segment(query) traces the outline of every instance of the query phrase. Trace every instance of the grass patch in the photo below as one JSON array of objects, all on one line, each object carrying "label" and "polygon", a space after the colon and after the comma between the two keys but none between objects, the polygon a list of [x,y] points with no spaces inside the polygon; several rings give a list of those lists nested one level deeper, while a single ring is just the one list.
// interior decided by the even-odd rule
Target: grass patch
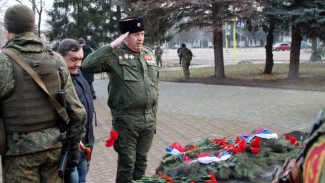
[{"label": "grass patch", "polygon": [[183,72],[182,70],[176,71],[160,71],[160,80],[163,81],[186,82],[190,82],[212,84],[237,85],[244,86],[269,87],[273,88],[294,89],[298,90],[321,91],[325,91],[325,63],[300,63],[299,74],[299,79],[287,79],[288,72],[289,68],[289,64],[275,64],[273,68],[272,74],[263,74],[265,64],[249,64],[227,65],[225,67],[225,73],[226,77],[221,79],[214,78],[214,66],[204,68],[190,69],[191,77],[189,80],[184,80]]}]

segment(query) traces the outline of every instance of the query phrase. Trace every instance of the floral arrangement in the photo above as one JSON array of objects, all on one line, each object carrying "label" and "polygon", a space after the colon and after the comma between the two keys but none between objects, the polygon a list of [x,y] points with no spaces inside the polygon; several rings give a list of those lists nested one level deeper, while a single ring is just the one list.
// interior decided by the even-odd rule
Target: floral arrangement
[{"label": "floral arrangement", "polygon": [[167,154],[163,159],[160,165],[156,170],[156,175],[144,177],[136,182],[162,182],[162,178],[166,182],[215,183],[219,180],[230,179],[247,179],[257,181],[267,181],[270,177],[266,180],[259,180],[263,174],[273,171],[273,165],[280,164],[287,159],[296,158],[303,148],[295,137],[285,136],[280,137],[264,128],[262,128],[255,131],[251,134],[238,135],[233,139],[230,137],[219,137],[211,139],[205,138],[201,138],[194,141],[194,143],[186,145],[184,149],[179,143],[173,143],[170,147],[166,148]]}]

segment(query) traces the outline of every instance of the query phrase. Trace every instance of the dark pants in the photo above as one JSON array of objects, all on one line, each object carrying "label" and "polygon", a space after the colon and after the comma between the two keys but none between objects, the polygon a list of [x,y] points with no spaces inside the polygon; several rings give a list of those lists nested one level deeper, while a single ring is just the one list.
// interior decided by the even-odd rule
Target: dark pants
[{"label": "dark pants", "polygon": [[116,183],[128,183],[134,180],[139,180],[144,174],[145,176],[145,172],[147,165],[147,156],[152,144],[152,141],[155,133],[155,129],[150,127],[146,127],[146,123],[137,121],[130,121],[130,125],[124,126],[126,125],[114,125],[114,129],[117,131],[119,135],[117,140],[115,141],[114,148],[118,155],[118,166],[117,170]]}]

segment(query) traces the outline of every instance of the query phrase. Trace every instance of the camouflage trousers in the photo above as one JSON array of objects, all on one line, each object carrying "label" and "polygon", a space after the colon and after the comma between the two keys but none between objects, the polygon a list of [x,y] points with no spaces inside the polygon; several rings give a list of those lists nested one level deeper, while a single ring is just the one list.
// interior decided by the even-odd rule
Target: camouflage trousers
[{"label": "camouflage trousers", "polygon": [[28,183],[32,182],[35,183],[63,183],[63,179],[58,176],[58,171],[62,149],[61,148],[57,149],[49,150],[25,155],[15,156],[2,156],[2,169],[3,183],[23,183],[21,182]]},{"label": "camouflage trousers", "polygon": [[182,66],[185,79],[189,79],[190,75],[189,67],[190,65],[190,61],[182,60]]}]

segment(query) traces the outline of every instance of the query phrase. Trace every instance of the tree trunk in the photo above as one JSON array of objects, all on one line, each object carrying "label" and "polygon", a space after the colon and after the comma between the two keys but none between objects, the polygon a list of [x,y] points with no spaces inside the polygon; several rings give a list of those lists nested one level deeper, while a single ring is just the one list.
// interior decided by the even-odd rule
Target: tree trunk
[{"label": "tree trunk", "polygon": [[302,39],[301,30],[300,28],[296,26],[292,26],[292,40],[290,56],[290,61],[288,77],[290,79],[295,79],[299,77],[299,68],[300,50],[301,41]]},{"label": "tree trunk", "polygon": [[222,33],[222,29],[216,28],[213,31],[213,40],[215,60],[215,77],[218,78],[224,78],[225,76],[224,68],[223,51],[223,46]]},{"label": "tree trunk", "polygon": [[272,72],[273,67],[274,63],[272,50],[272,46],[274,37],[273,33],[274,31],[274,22],[270,20],[267,34],[266,47],[265,45],[266,55],[266,63],[264,71],[265,74],[271,74]]},{"label": "tree trunk", "polygon": [[38,36],[41,37],[41,18],[42,10],[40,10],[38,24]]},{"label": "tree trunk", "polygon": [[317,38],[313,38],[312,41],[312,52],[314,52],[318,51],[317,46]]}]

